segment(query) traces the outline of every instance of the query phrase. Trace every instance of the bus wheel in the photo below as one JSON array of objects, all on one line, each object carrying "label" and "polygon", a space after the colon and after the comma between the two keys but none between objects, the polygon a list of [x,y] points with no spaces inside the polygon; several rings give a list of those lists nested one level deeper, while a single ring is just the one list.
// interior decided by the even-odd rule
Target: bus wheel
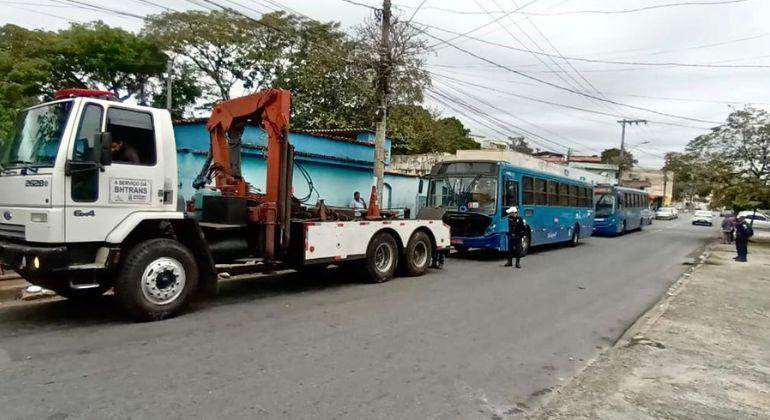
[{"label": "bus wheel", "polygon": [[395,272],[398,265],[398,259],[399,253],[397,244],[393,236],[385,232],[379,232],[371,241],[367,249],[365,268],[366,279],[371,283],[381,283],[386,282],[393,278]]},{"label": "bus wheel", "polygon": [[521,240],[521,242],[522,240],[520,253],[522,257],[526,256],[529,252],[531,245],[531,237],[529,233],[527,233]]},{"label": "bus wheel", "polygon": [[573,229],[573,233],[570,242],[570,246],[572,247],[576,247],[579,243],[580,236],[579,233],[579,226],[575,225]]},{"label": "bus wheel", "polygon": [[414,234],[408,243],[404,253],[405,260],[403,261],[405,273],[409,276],[419,276],[424,274],[432,263],[432,251],[431,240],[425,232],[419,231]]}]

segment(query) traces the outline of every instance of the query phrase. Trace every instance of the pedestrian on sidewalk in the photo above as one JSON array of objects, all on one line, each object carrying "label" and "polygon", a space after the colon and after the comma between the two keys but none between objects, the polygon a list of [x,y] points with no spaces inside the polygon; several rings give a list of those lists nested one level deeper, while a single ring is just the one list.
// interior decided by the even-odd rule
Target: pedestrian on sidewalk
[{"label": "pedestrian on sidewalk", "polygon": [[735,228],[736,234],[735,238],[737,254],[736,261],[741,262],[747,262],[747,257],[748,251],[747,247],[749,239],[753,234],[753,228],[746,222],[745,217],[737,217]]},{"label": "pedestrian on sidewalk", "polygon": [[504,266],[509,267],[513,266],[513,259],[516,258],[515,267],[517,268],[521,268],[520,261],[521,256],[522,241],[526,234],[526,229],[524,220],[519,215],[517,207],[513,206],[506,210],[508,217],[508,239],[507,262]]},{"label": "pedestrian on sidewalk", "polygon": [[733,233],[735,229],[735,218],[731,215],[727,215],[723,220],[721,225],[723,237],[723,244],[731,244],[733,241]]}]

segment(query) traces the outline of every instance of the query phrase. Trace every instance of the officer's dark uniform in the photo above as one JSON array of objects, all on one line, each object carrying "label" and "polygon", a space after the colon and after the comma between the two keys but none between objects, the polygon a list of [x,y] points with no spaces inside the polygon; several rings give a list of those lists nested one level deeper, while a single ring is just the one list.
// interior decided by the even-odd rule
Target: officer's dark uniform
[{"label": "officer's dark uniform", "polygon": [[512,261],[514,257],[516,260],[515,268],[521,268],[520,264],[522,240],[526,234],[526,229],[524,221],[519,215],[511,213],[508,218],[508,243],[507,262],[504,266],[513,266]]},{"label": "officer's dark uniform", "polygon": [[738,254],[735,260],[741,262],[747,262],[747,249],[748,241],[751,236],[751,230],[748,223],[743,219],[736,223],[735,227],[736,231],[736,236],[735,240],[737,253]]}]

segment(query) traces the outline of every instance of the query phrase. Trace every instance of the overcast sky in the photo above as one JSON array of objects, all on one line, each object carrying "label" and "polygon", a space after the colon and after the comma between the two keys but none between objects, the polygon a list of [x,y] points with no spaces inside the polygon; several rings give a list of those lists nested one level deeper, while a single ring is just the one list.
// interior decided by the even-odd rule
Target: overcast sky
[{"label": "overcast sky", "polygon": [[[535,147],[565,153],[568,147],[576,154],[596,154],[607,147],[619,147],[621,128],[617,117],[650,120],[647,126],[628,126],[626,143],[642,165],[660,167],[664,152],[682,150],[689,140],[721,122],[735,105],[751,104],[770,110],[770,30],[767,26],[770,9],[769,0],[701,0],[685,6],[656,8],[628,13],[570,13],[593,11],[620,11],[685,2],[689,0],[415,0],[393,0],[397,13],[407,20],[422,2],[412,22],[425,25],[430,43],[457,37],[449,32],[462,33],[482,27],[468,35],[488,42],[459,38],[450,42],[461,50],[442,43],[428,59],[434,87],[425,103],[447,115],[457,115],[474,133],[494,137],[523,134]],[[139,31],[142,20],[78,8],[59,0],[12,1],[0,0],[0,21],[30,28],[60,29],[68,26],[70,20],[82,22],[99,19],[109,24]],[[235,0],[247,7],[266,12],[276,8],[275,3],[321,21],[338,20],[346,29],[355,26],[372,13],[371,9],[337,0]],[[197,8],[195,0],[98,2],[91,0],[77,0],[143,15],[162,11],[151,2],[179,10]],[[693,67],[655,63],[768,67]],[[379,0],[356,0],[360,3],[381,7]],[[581,61],[573,58],[630,63],[622,64]],[[625,106],[621,104],[672,115],[666,116]],[[526,50],[551,54],[537,56]],[[242,9],[244,13],[256,16],[255,11]],[[582,92],[604,101],[568,91]]]}]

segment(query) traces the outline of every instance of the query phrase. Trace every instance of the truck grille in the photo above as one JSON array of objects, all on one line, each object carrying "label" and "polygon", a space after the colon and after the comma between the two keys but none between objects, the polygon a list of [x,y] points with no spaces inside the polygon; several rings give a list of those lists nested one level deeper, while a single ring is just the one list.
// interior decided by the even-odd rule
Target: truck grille
[{"label": "truck grille", "polygon": [[26,238],[25,225],[18,225],[6,224],[0,223],[0,237],[25,240]]}]

